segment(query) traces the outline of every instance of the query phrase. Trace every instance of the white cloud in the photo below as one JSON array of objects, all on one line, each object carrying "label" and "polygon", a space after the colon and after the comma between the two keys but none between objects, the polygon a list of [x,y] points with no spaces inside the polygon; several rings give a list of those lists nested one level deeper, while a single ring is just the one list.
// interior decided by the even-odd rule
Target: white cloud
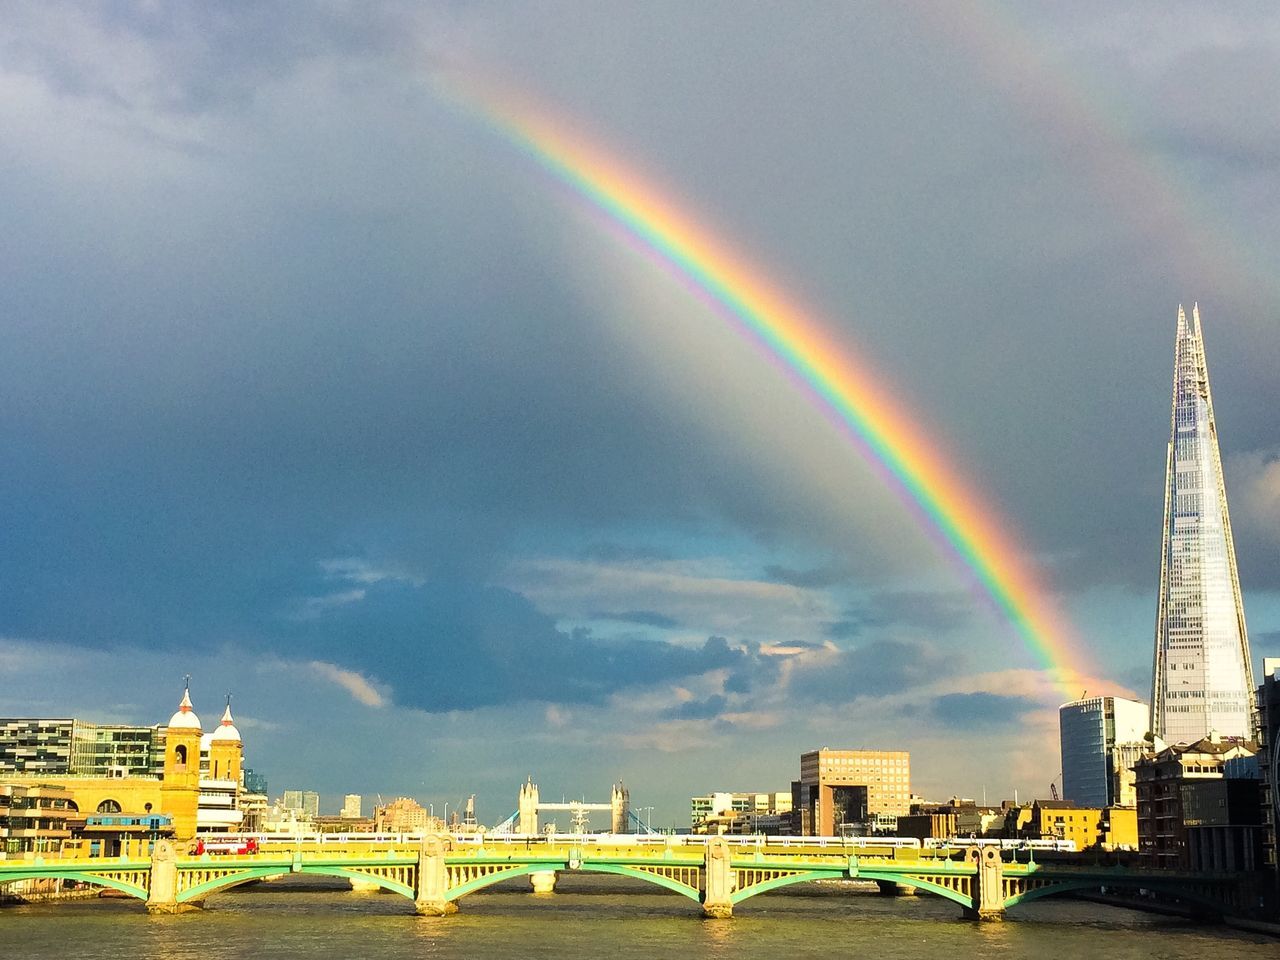
[{"label": "white cloud", "polygon": [[1229,493],[1233,514],[1233,529],[1237,531],[1247,530],[1272,544],[1280,544],[1280,449],[1251,451],[1229,457],[1224,468],[1230,480]]},{"label": "white cloud", "polygon": [[333,683],[344,689],[357,701],[367,706],[381,708],[387,705],[388,700],[380,690],[367,678],[357,672],[344,669],[325,661],[312,661],[307,665],[318,677]]}]

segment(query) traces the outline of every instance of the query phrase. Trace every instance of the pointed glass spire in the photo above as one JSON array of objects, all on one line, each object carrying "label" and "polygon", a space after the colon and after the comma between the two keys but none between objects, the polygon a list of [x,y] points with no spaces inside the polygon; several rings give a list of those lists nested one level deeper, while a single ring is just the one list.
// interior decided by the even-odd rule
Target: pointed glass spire
[{"label": "pointed glass spire", "polygon": [[1170,440],[1167,455],[1165,503],[1151,709],[1152,733],[1170,743],[1195,741],[1214,731],[1226,736],[1252,737],[1254,732],[1254,692],[1252,670],[1206,363],[1198,305],[1194,305],[1190,324],[1180,304],[1178,314]]}]

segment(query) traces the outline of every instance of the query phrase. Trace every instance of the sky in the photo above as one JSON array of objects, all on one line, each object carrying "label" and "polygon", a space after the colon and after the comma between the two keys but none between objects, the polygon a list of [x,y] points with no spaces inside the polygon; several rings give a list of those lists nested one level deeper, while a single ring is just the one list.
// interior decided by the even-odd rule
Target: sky
[{"label": "sky", "polygon": [[1280,11],[1265,3],[741,3],[59,3],[8,4],[0,64],[0,714],[164,723],[189,673],[197,713],[211,726],[230,691],[248,762],[280,790],[318,789],[333,808],[348,791],[454,805],[474,792],[481,820],[504,819],[528,775],[547,797],[602,799],[619,778],[656,824],[687,825],[689,796],[716,790],[787,790],[802,752],[822,746],[911,750],[913,790],[929,797],[1045,795],[1058,769],[1056,711],[1063,685],[865,456],[762,350],[494,125],[507,90],[636,175],[789,299],[892,398],[1009,535],[1014,565],[1035,579],[1093,692],[1149,691],[1176,306],[1199,301],[1254,659],[1280,654],[1280,289],[1273,266],[1280,257]]}]

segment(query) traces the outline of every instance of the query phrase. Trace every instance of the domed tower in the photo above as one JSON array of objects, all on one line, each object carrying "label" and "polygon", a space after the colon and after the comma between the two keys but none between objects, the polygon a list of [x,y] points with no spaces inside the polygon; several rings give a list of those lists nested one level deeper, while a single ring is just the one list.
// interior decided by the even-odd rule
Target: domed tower
[{"label": "domed tower", "polygon": [[213,732],[209,741],[209,777],[215,780],[229,780],[240,784],[243,746],[241,736],[233,721],[230,706],[230,698],[228,694],[226,707],[219,726]]},{"label": "domed tower", "polygon": [[178,709],[169,720],[166,737],[164,770],[161,788],[163,813],[172,817],[177,838],[181,840],[195,835],[198,804],[202,730],[200,720],[193,710],[189,692],[189,677]]}]

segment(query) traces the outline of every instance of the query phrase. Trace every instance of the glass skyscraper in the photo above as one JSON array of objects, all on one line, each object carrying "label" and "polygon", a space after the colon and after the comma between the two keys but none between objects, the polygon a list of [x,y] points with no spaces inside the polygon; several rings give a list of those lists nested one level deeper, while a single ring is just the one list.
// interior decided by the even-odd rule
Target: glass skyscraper
[{"label": "glass skyscraper", "polygon": [[1252,738],[1254,730],[1254,689],[1248,641],[1225,491],[1198,307],[1194,307],[1190,324],[1179,305],[1170,440],[1167,456],[1164,519],[1151,705],[1151,731],[1168,743],[1193,743],[1214,730],[1224,736]]},{"label": "glass skyscraper", "polygon": [[1125,786],[1126,776],[1132,780],[1132,772],[1116,762],[1117,748],[1127,745],[1141,746],[1149,725],[1149,707],[1144,702],[1109,696],[1103,696],[1073,701],[1062,705],[1059,710],[1060,740],[1063,769],[1063,799],[1087,808],[1102,808],[1134,802],[1127,799]]}]

